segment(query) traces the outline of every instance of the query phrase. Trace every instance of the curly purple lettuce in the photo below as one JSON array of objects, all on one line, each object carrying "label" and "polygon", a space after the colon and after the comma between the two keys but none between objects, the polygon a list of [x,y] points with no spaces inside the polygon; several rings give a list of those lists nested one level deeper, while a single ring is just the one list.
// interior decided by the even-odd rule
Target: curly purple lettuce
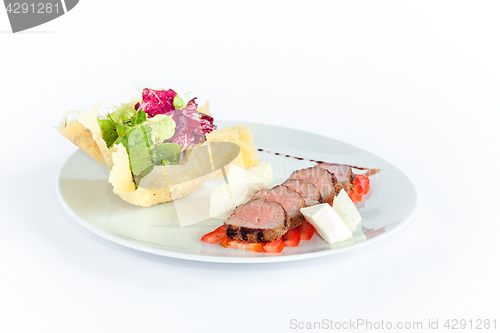
[{"label": "curly purple lettuce", "polygon": [[176,127],[175,134],[166,142],[176,143],[180,145],[182,150],[185,150],[186,148],[206,141],[205,135],[216,129],[216,127],[213,123],[213,118],[196,110],[197,106],[194,98],[187,105],[185,108],[177,109],[167,115],[172,115],[173,120],[176,122]]},{"label": "curly purple lettuce", "polygon": [[197,111],[197,107],[196,98],[191,99],[185,107],[176,109],[174,105],[174,100],[177,95],[177,93],[171,89],[167,90],[154,90],[145,88],[142,93],[143,101],[135,105],[136,110],[141,109],[145,111],[148,116],[153,117],[158,114],[163,114],[172,117],[176,124],[175,134],[165,142],[180,144],[182,151],[189,147],[206,141],[205,135],[216,129],[216,127],[213,123],[213,117]]}]

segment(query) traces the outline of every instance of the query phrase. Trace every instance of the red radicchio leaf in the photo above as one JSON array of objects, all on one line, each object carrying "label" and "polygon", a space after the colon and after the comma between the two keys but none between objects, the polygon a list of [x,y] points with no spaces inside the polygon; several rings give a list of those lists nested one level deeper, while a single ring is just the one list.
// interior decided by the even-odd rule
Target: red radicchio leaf
[{"label": "red radicchio leaf", "polygon": [[180,145],[182,150],[184,150],[189,147],[206,141],[205,134],[209,133],[216,129],[216,127],[213,123],[213,117],[202,113],[196,110],[197,105],[194,97],[184,108],[175,110],[172,115],[173,120],[176,122],[176,131],[173,137],[166,142],[176,143]]},{"label": "red radicchio leaf", "polygon": [[175,108],[173,104],[173,101],[177,93],[171,89],[167,90],[156,90],[145,88],[142,94],[142,103],[137,103],[135,106],[136,111],[140,108],[150,116],[153,117],[158,114],[167,114],[174,110]]},{"label": "red radicchio leaf", "polygon": [[194,110],[196,110],[198,106],[196,102],[196,99],[198,98],[195,97],[193,98],[187,103],[186,108],[188,107],[192,107],[194,104]]}]

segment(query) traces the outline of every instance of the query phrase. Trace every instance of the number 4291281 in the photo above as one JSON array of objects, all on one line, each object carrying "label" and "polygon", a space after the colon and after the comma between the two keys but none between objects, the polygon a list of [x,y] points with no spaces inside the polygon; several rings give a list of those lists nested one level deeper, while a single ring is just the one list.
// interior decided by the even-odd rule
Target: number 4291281
[{"label": "number 4291281", "polygon": [[36,3],[38,4],[32,3],[31,4],[25,3],[9,3],[6,8],[6,11],[10,14],[27,14],[25,13],[43,14],[59,13],[60,8],[59,7],[59,3],[51,4],[53,3]]},{"label": "number 4291281", "polygon": [[444,327],[448,329],[486,329],[484,330],[492,329],[496,330],[497,326],[496,320],[482,319],[471,320],[460,319],[462,320],[454,319],[449,319],[445,321]]}]

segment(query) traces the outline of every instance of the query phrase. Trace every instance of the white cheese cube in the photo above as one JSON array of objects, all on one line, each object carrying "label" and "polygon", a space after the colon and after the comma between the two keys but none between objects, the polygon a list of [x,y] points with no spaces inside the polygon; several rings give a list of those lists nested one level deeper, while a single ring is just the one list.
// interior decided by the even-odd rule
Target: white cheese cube
[{"label": "white cheese cube", "polygon": [[273,180],[273,174],[272,169],[269,163],[261,163],[258,165],[245,169],[239,167],[232,164],[227,167],[227,177],[228,185],[224,182],[215,189],[210,198],[210,217],[218,219],[226,219],[231,215],[234,210],[235,206],[245,202],[252,198],[256,192],[267,189]]},{"label": "white cheese cube", "polygon": [[265,184],[266,187],[272,184],[273,180],[273,172],[271,167],[269,163],[259,163],[261,164],[245,169],[241,168],[233,164],[230,165],[227,171],[227,178],[229,183],[240,183],[261,184]]},{"label": "white cheese cube", "polygon": [[306,220],[313,225],[316,230],[321,237],[330,244],[346,240],[352,237],[353,233],[342,219],[329,204],[324,203],[299,209],[304,216]]},{"label": "white cheese cube", "polygon": [[267,189],[272,184],[273,176],[272,170],[269,163],[259,163],[261,164],[245,169],[243,169],[234,165],[230,165],[227,174],[227,179],[229,186],[229,190],[225,184],[221,184],[222,189],[217,189],[224,191],[230,190],[230,196],[233,200],[235,206],[247,201],[258,191]]},{"label": "white cheese cube", "polygon": [[355,231],[357,226],[361,220],[361,217],[359,213],[354,204],[344,189],[342,189],[338,195],[334,199],[333,204],[333,208],[349,227],[353,232]]},{"label": "white cheese cube", "polygon": [[246,169],[247,173],[247,177],[248,183],[262,184],[266,184],[266,188],[267,187],[272,184],[273,180],[273,171],[271,167],[270,163],[263,162],[255,166]]}]

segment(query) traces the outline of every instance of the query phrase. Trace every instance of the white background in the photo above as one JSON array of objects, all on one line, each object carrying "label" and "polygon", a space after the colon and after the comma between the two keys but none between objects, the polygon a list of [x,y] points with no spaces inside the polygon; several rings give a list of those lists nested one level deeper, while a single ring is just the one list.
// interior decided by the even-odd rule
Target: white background
[{"label": "white background", "polygon": [[[11,34],[6,12],[0,9],[1,182],[0,283],[0,332],[290,332],[292,319],[303,322],[324,320],[423,321],[426,328],[428,320],[465,319],[495,319],[500,330],[499,244],[498,192],[500,85],[500,4],[496,1],[254,1],[246,3],[223,1],[107,1],[85,0],[61,18],[22,33]],[[90,233],[62,212],[55,193],[56,173],[64,161],[76,148],[54,130],[66,110],[86,108],[98,100],[109,106],[139,96],[135,82],[155,88],[172,88],[180,92],[194,91],[201,100],[210,100],[215,119],[261,122],[314,132],[357,145],[387,159],[407,173],[420,191],[420,210],[412,223],[388,241],[356,251],[305,261],[274,264],[242,265],[199,263],[150,255],[116,245]]]}]

